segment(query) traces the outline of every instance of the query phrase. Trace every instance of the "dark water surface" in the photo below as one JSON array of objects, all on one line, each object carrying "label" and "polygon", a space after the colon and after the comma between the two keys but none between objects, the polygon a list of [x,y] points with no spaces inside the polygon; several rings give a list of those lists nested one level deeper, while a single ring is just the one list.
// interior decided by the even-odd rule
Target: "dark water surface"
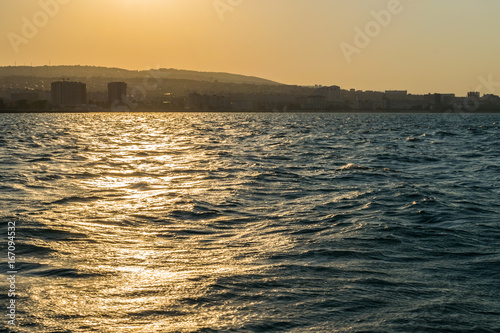
[{"label": "dark water surface", "polygon": [[500,332],[500,115],[294,114],[135,114],[2,114],[0,124],[0,218],[2,229],[1,328],[7,325],[7,222],[16,220],[17,320],[16,332]]}]

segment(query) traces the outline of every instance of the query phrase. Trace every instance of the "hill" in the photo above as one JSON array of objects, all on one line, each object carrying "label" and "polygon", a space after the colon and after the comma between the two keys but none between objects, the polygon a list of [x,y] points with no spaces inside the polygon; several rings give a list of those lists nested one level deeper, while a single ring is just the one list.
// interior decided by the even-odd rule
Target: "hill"
[{"label": "hill", "polygon": [[88,66],[39,66],[35,67],[25,66],[5,66],[0,68],[0,77],[28,77],[59,78],[67,78],[71,79],[82,78],[141,79],[152,77],[164,79],[176,79],[197,81],[263,85],[281,85],[276,82],[256,77],[225,73],[211,72],[202,72],[186,70],[170,69],[166,68],[138,71],[115,68]]}]

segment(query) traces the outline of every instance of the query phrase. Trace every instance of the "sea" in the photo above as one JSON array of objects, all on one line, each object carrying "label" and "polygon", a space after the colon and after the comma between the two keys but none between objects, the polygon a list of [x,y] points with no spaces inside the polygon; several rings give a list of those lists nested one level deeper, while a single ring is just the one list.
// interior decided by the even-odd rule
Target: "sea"
[{"label": "sea", "polygon": [[268,113],[88,113],[0,114],[0,250],[0,330],[7,332],[348,332],[500,332],[500,114]]}]

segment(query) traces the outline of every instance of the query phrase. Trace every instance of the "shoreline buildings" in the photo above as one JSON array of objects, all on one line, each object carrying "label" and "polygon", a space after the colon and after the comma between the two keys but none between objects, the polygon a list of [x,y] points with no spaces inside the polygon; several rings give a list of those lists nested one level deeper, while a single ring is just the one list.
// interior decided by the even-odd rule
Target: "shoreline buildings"
[{"label": "shoreline buildings", "polygon": [[[103,75],[90,77],[76,76],[72,81],[64,79],[54,82],[49,78],[17,77],[0,78],[0,102],[4,110],[75,110],[102,111],[109,110],[118,111],[147,110],[170,111],[226,111],[247,112],[258,111],[281,112],[292,111],[379,112],[500,112],[500,97],[495,94],[484,94],[478,91],[470,91],[462,96],[444,92],[440,93],[413,94],[405,90],[365,91],[353,89],[343,89],[337,86],[260,85],[213,81],[198,81],[182,79],[171,79],[150,84],[143,79],[126,77],[118,75],[111,77]],[[133,91],[128,93],[128,87],[133,87]]]}]

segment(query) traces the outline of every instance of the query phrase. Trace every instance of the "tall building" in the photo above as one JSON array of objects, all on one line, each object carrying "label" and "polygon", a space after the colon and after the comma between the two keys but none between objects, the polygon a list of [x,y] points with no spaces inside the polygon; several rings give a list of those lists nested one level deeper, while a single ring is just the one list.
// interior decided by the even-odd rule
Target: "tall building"
[{"label": "tall building", "polygon": [[467,97],[469,99],[474,99],[479,101],[480,99],[480,92],[468,92]]},{"label": "tall building", "polygon": [[108,83],[108,102],[111,108],[112,107],[122,105],[124,105],[126,100],[127,90],[127,83],[123,82],[110,82],[112,83]]},{"label": "tall building", "polygon": [[65,107],[68,106],[78,106],[87,104],[86,83],[66,81],[62,81],[58,81],[51,84],[51,90],[52,104],[55,106]]}]

